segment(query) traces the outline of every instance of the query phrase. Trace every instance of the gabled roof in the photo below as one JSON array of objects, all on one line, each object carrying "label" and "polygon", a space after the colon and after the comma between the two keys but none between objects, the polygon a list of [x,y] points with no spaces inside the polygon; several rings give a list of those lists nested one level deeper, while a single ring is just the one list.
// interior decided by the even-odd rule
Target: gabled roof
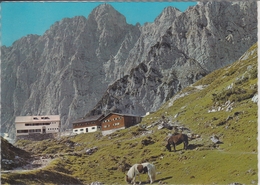
[{"label": "gabled roof", "polygon": [[105,119],[109,116],[113,114],[116,115],[123,116],[136,117],[142,117],[138,115],[128,114],[114,113],[112,112],[108,114],[101,119],[99,120],[101,121]]},{"label": "gabled roof", "polygon": [[88,116],[90,117],[82,118],[78,119],[72,122],[73,124],[76,123],[83,123],[92,121],[96,121],[103,117],[105,115],[101,114],[100,115]]}]

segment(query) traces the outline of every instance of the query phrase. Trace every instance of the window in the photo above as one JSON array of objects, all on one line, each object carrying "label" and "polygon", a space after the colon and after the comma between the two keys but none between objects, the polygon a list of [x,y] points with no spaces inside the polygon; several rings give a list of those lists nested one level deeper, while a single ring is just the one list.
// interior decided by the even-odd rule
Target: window
[{"label": "window", "polygon": [[41,119],[51,119],[48,117],[41,117]]},{"label": "window", "polygon": [[80,131],[83,131],[85,129],[80,129]]},{"label": "window", "polygon": [[28,133],[28,130],[17,130],[17,133]]},{"label": "window", "polygon": [[92,127],[92,129],[95,129],[95,127]]},{"label": "window", "polygon": [[74,132],[78,132],[78,130],[74,130]]},{"label": "window", "polygon": [[30,128],[29,133],[32,133],[41,132],[41,129],[31,129]]}]

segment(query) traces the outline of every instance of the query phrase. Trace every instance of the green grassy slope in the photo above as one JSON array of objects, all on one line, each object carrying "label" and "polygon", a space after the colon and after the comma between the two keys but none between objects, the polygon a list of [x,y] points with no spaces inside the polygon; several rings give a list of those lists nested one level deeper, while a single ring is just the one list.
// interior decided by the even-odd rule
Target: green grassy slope
[{"label": "green grassy slope", "polygon": [[[42,175],[37,176],[38,182],[30,181],[34,183],[60,184],[56,181],[55,174],[61,174],[79,179],[84,184],[97,181],[109,184],[125,184],[124,175],[133,163],[149,162],[154,163],[158,173],[156,179],[168,184],[227,184],[235,182],[250,184],[258,184],[257,155],[257,104],[250,99],[257,93],[257,45],[253,45],[248,52],[248,58],[238,61],[229,66],[214,72],[185,89],[168,101],[156,112],[145,117],[141,123],[128,129],[118,131],[108,136],[102,136],[100,132],[79,135],[67,138],[37,142],[31,142],[22,140],[18,141],[16,145],[36,155],[53,154],[60,155],[53,160],[51,164],[43,169],[46,173],[53,172],[53,179],[46,182]],[[193,134],[200,137],[189,141],[190,146],[188,150],[182,150],[183,145],[177,145],[177,152],[169,152],[165,150],[165,138],[174,130],[162,129],[158,130],[157,126],[147,127],[162,120],[162,116],[175,124],[189,128]],[[224,109],[216,112],[208,112],[214,108],[223,107],[229,99],[232,104],[232,109],[228,111]],[[40,173],[34,171],[21,174],[11,182],[26,182],[25,175]],[[209,138],[215,133],[224,144],[213,144]],[[7,182],[13,176],[18,174],[5,174],[1,176]],[[90,155],[86,154],[86,149],[96,147],[97,151]],[[144,182],[148,178],[141,174],[141,178]],[[142,141],[150,141],[145,146]],[[233,84],[231,89],[226,88]]]}]

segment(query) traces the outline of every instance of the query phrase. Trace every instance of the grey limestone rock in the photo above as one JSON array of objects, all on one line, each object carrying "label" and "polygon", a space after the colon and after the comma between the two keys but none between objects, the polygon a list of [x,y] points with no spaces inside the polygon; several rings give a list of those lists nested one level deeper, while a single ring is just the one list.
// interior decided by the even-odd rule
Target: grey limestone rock
[{"label": "grey limestone rock", "polygon": [[120,70],[111,65],[107,65],[112,56],[117,56],[118,61],[126,59],[124,53],[128,53],[136,41],[140,33],[138,25],[134,26],[126,23],[125,17],[109,5],[103,4],[94,9],[87,19],[81,16],[70,18],[66,18],[54,24],[41,36],[33,35],[29,35],[17,41],[10,47],[1,47],[2,55],[2,114],[1,121],[2,129],[14,133],[14,116],[31,115],[60,114],[62,123],[62,130],[71,127],[71,121],[83,116],[93,107],[106,91],[108,85],[117,77],[109,74],[116,74],[114,70]]},{"label": "grey limestone rock", "polygon": [[147,112],[156,110],[171,97],[177,92],[183,88],[192,84],[212,71],[225,66],[239,59],[257,40],[257,23],[256,4],[247,2],[201,2],[182,13],[177,9],[169,7],[164,10],[153,23],[146,23],[141,29],[141,34],[135,45],[129,54],[124,67],[124,77],[117,81],[108,88],[106,93],[93,110],[86,115],[104,112],[116,111],[143,115]]}]

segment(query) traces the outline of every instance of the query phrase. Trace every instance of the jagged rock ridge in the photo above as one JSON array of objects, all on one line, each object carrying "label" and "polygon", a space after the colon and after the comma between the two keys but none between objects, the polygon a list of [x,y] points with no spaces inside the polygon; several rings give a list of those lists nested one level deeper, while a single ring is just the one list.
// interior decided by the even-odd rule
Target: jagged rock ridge
[{"label": "jagged rock ridge", "polygon": [[87,19],[83,17],[66,18],[56,23],[41,36],[29,35],[17,41],[10,47],[2,47],[2,129],[13,133],[14,128],[13,123],[14,117],[18,115],[60,114],[62,119],[62,129],[70,128],[71,121],[88,113],[93,114],[100,112],[112,111],[143,114],[147,111],[155,110],[173,95],[182,88],[194,82],[214,70],[224,66],[236,60],[252,45],[257,41],[257,11],[255,2],[241,2],[237,3],[225,2],[200,3],[183,13],[176,9],[171,7],[166,8],[156,19],[153,23],[148,23],[143,26],[126,24],[125,17],[105,3],[94,9]]},{"label": "jagged rock ridge", "polygon": [[155,111],[166,101],[174,94],[184,87],[188,86],[212,71],[225,66],[235,61],[252,45],[257,41],[257,24],[255,3],[241,2],[237,3],[225,2],[200,2],[197,6],[189,8],[186,12],[182,13],[178,10],[170,7],[166,8],[158,18],[152,23],[144,25],[140,36],[135,46],[130,52],[129,56],[125,65],[125,77],[111,85],[102,99],[88,115],[104,112],[115,111],[139,114],[143,114],[148,111]]}]

